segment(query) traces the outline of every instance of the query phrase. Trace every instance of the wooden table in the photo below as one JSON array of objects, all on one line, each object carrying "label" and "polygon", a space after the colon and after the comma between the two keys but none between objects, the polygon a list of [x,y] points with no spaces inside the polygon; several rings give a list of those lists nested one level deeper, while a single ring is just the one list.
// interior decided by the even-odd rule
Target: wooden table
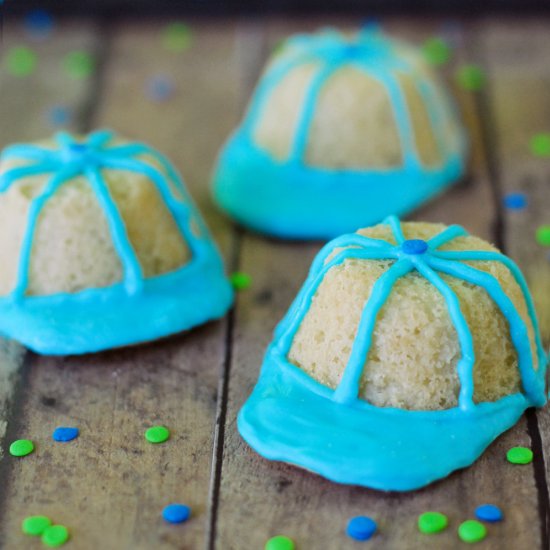
[{"label": "wooden table", "polygon": [[[261,549],[268,538],[281,532],[295,539],[298,550],[337,550],[361,547],[343,534],[348,518],[362,514],[376,518],[381,530],[366,547],[390,549],[443,549],[463,547],[455,531],[479,503],[492,502],[504,508],[505,522],[489,527],[489,535],[479,548],[525,550],[549,548],[547,462],[550,449],[550,416],[547,411],[529,412],[472,467],[426,489],[408,494],[388,494],[334,484],[291,466],[267,462],[252,452],[236,433],[235,416],[254,383],[274,326],[288,307],[321,243],[298,244],[269,240],[239,229],[215,210],[209,198],[208,183],[217,150],[239,120],[265,58],[280,38],[291,32],[331,24],[355,26],[360,20],[191,20],[192,46],[183,53],[170,53],[162,46],[161,33],[168,21],[59,21],[50,39],[35,45],[39,63],[31,76],[16,79],[3,69],[0,78],[0,144],[40,138],[53,132],[46,113],[56,103],[71,107],[70,130],[82,131],[107,126],[159,148],[174,160],[204,213],[225,256],[229,270],[243,270],[253,277],[253,286],[239,295],[235,308],[226,319],[159,343],[83,357],[51,358],[37,356],[6,340],[0,343],[0,434],[4,456],[0,466],[0,547],[4,549],[39,548],[41,543],[22,536],[19,525],[26,515],[43,513],[70,527],[73,549]],[[464,224],[469,230],[499,244],[520,264],[532,286],[547,345],[550,337],[550,251],[535,243],[534,233],[539,224],[550,223],[550,159],[535,159],[528,150],[532,134],[550,130],[550,20],[490,19],[467,22],[393,19],[383,22],[387,30],[417,43],[440,33],[455,44],[453,60],[442,72],[457,98],[473,142],[471,178],[416,213],[411,218]],[[70,79],[61,68],[64,56],[75,49],[96,55],[98,69],[91,78]],[[455,86],[455,68],[465,63],[479,63],[486,71],[487,85],[481,92],[467,92]],[[445,533],[431,537],[417,533],[416,518],[426,509],[448,513],[451,526]],[[169,73],[176,83],[175,96],[166,102],[152,102],[144,91],[150,77]],[[186,525],[170,526],[159,517],[164,504],[175,501],[190,504],[194,516]],[[536,455],[533,463],[522,467],[507,464],[504,452],[513,445],[529,445]],[[145,428],[158,422],[172,428],[172,440],[161,446],[149,445],[142,436]],[[37,442],[34,455],[17,460],[6,453],[10,441],[27,436]],[[77,425],[81,438],[67,446],[53,443],[50,432],[58,425]],[[6,20],[3,48],[27,42],[20,22]],[[517,191],[528,194],[529,208],[516,212],[502,207],[503,194]]]}]

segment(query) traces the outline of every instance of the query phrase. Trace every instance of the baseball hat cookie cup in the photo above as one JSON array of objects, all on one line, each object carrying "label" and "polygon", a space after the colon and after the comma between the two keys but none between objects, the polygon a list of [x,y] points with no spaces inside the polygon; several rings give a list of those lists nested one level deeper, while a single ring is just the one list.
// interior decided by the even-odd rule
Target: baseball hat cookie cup
[{"label": "baseball hat cookie cup", "polygon": [[243,121],[221,151],[213,179],[213,198],[223,210],[245,226],[278,237],[300,239],[331,238],[380,221],[391,214],[402,215],[419,206],[459,179],[465,172],[466,137],[450,99],[419,51],[408,44],[387,37],[378,30],[367,29],[349,37],[333,30],[291,37],[273,56],[258,84]]},{"label": "baseball hat cookie cup", "polygon": [[494,439],[513,425],[527,408],[544,406],[547,358],[543,350],[532,300],[523,277],[516,265],[487,242],[467,234],[461,227],[422,223],[402,223],[393,217],[382,224],[339,237],[326,245],[316,257],[306,282],[278,328],[265,357],[259,380],[238,416],[238,430],[251,447],[268,459],[289,462],[317,473],[333,481],[389,491],[415,490],[473,463]]},{"label": "baseball hat cookie cup", "polygon": [[0,158],[0,332],[40,353],[56,355],[79,354],[145,342],[179,332],[224,315],[232,304],[232,290],[224,271],[221,257],[179,175],[161,154],[146,145],[122,140],[109,131],[98,131],[83,138],[61,133],[49,140],[34,144],[17,144],[6,148]]}]

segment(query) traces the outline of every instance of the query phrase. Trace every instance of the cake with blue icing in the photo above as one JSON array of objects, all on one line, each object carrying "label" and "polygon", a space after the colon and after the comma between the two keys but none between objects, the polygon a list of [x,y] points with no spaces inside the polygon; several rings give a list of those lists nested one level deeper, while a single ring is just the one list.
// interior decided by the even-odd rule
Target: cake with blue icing
[{"label": "cake with blue icing", "polygon": [[486,241],[468,234],[462,227],[428,223],[401,223],[393,216],[383,223],[334,239],[320,251],[300,292],[277,329],[266,354],[257,386],[239,413],[238,427],[245,440],[264,457],[302,466],[335,481],[386,490],[415,490],[472,463],[499,434],[511,427],[528,407],[544,405],[547,358],[542,346],[532,299],[518,266]]},{"label": "cake with blue icing", "polygon": [[213,179],[213,195],[219,206],[242,224],[261,232],[287,238],[330,238],[381,221],[390,214],[402,215],[414,209],[459,179],[465,171],[466,139],[451,99],[419,50],[401,41],[389,38],[377,29],[366,29],[354,35],[345,35],[334,30],[291,37],[273,55],[258,84],[242,122],[221,151]]},{"label": "cake with blue icing", "polygon": [[232,303],[232,291],[224,271],[221,257],[200,215],[177,172],[159,152],[141,143],[128,142],[107,131],[99,131],[84,137],[75,137],[63,132],[44,142],[13,145],[5,148],[0,159],[0,334],[17,340],[38,352],[48,354],[76,354],[139,343],[182,331],[224,315]]}]

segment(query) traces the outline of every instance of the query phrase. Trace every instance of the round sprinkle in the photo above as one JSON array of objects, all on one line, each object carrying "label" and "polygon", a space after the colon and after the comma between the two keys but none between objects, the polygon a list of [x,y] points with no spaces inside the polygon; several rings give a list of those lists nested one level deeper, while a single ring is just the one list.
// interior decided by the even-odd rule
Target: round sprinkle
[{"label": "round sprinkle", "polygon": [[66,125],[70,122],[71,118],[71,114],[70,109],[62,105],[57,105],[52,107],[47,111],[46,115],[47,119],[51,125],[57,127]]},{"label": "round sprinkle", "polygon": [[485,80],[484,74],[481,68],[475,65],[466,65],[459,68],[456,76],[458,83],[463,89],[470,91],[478,91],[483,87]]},{"label": "round sprinkle", "polygon": [[65,526],[61,525],[53,525],[47,528],[46,528],[42,535],[41,539],[43,544],[50,547],[57,547],[61,546],[67,542],[69,538],[69,531]]},{"label": "round sprinkle", "polygon": [[175,89],[175,85],[173,79],[166,75],[156,75],[150,79],[147,83],[146,91],[149,98],[154,101],[159,101],[159,102],[168,100],[173,94]]},{"label": "round sprinkle", "polygon": [[509,449],[506,456],[508,461],[513,464],[520,464],[522,465],[531,463],[533,459],[533,453],[531,449],[525,447],[517,446]]},{"label": "round sprinkle", "polygon": [[230,277],[230,281],[235,290],[243,290],[249,288],[251,284],[252,280],[251,276],[249,274],[242,272],[234,272]]},{"label": "round sprinkle", "polygon": [[423,46],[423,52],[426,59],[430,64],[438,66],[443,65],[449,61],[451,49],[446,41],[438,36],[427,40]]},{"label": "round sprinkle", "polygon": [[28,455],[34,451],[34,445],[32,441],[24,439],[20,439],[22,440],[17,440],[12,443],[9,448],[9,451],[12,456],[21,457]]},{"label": "round sprinkle", "polygon": [[175,22],[168,25],[163,32],[162,41],[164,47],[168,50],[175,52],[182,52],[190,46],[192,39],[192,34],[188,25],[180,22]]},{"label": "round sprinkle", "polygon": [[427,534],[431,534],[438,533],[442,531],[447,528],[448,524],[448,520],[447,516],[439,512],[425,512],[418,517],[418,528],[420,532]]},{"label": "round sprinkle", "polygon": [[476,520],[468,520],[459,525],[458,532],[459,538],[465,542],[470,543],[474,543],[482,540],[486,537],[487,533],[487,529],[483,524]]},{"label": "round sprinkle", "polygon": [[282,535],[277,536],[273,537],[267,541],[265,546],[265,550],[295,550],[295,545],[292,539]]},{"label": "round sprinkle", "polygon": [[162,426],[154,426],[147,429],[145,433],[145,437],[148,442],[155,444],[162,443],[166,441],[170,438],[170,431],[166,427]]},{"label": "round sprinkle", "polygon": [[502,511],[498,506],[491,504],[484,504],[476,507],[475,514],[477,519],[491,523],[499,522],[503,520],[503,515]]},{"label": "round sprinkle", "polygon": [[52,521],[48,517],[40,515],[27,517],[23,521],[21,527],[24,534],[32,536],[38,536],[42,535],[45,530],[52,525]]},{"label": "round sprinkle", "polygon": [[52,32],[54,25],[54,19],[50,13],[41,9],[35,9],[28,13],[24,20],[25,24],[25,30],[29,36],[31,38],[35,40],[42,40],[48,37]]},{"label": "round sprinkle", "polygon": [[93,72],[95,68],[95,61],[92,55],[83,51],[73,51],[66,55],[64,59],[64,67],[66,71],[72,78],[79,79],[89,77]]},{"label": "round sprinkle", "polygon": [[527,196],[523,193],[518,192],[516,193],[509,193],[504,197],[503,202],[505,207],[511,210],[520,210],[526,208],[528,203]]},{"label": "round sprinkle", "polygon": [[347,535],[351,538],[362,541],[369,540],[375,533],[377,529],[377,523],[372,518],[364,516],[358,516],[349,520],[346,530]]},{"label": "round sprinkle", "polygon": [[52,435],[53,439],[58,442],[68,442],[73,440],[79,436],[79,429],[75,427],[59,427],[54,430]]},{"label": "round sprinkle", "polygon": [[550,133],[540,133],[535,135],[531,138],[529,146],[532,154],[537,157],[550,157]]},{"label": "round sprinkle", "polygon": [[24,46],[12,47],[7,53],[6,56],[7,71],[14,76],[21,77],[27,76],[33,72],[37,63],[37,57],[34,51],[27,47]]},{"label": "round sprinkle", "polygon": [[536,239],[539,244],[543,246],[550,246],[550,225],[542,225],[537,228],[536,233]]},{"label": "round sprinkle", "polygon": [[173,503],[168,505],[163,509],[162,514],[164,520],[170,523],[176,523],[174,524],[182,523],[188,520],[191,514],[191,510],[189,506],[182,504]]}]

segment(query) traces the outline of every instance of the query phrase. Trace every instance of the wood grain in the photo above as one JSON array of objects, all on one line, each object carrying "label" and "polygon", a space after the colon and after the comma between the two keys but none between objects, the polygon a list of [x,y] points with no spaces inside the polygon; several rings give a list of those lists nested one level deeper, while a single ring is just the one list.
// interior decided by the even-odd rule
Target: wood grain
[{"label": "wood grain", "polygon": [[[255,383],[264,351],[276,322],[282,317],[304,278],[311,260],[320,245],[278,243],[252,235],[244,235],[240,268],[250,273],[255,283],[254,289],[241,295],[237,306],[231,370],[217,540],[221,548],[238,549],[245,539],[251,548],[259,548],[270,537],[281,532],[292,537],[300,548],[340,549],[351,545],[343,534],[348,518],[361,514],[370,515],[378,521],[381,533],[376,536],[376,547],[392,549],[459,548],[462,544],[455,533],[460,522],[473,516],[474,506],[487,501],[503,505],[507,515],[506,523],[490,529],[490,536],[483,546],[487,548],[505,548],[508,541],[515,540],[521,548],[540,548],[540,536],[537,520],[537,496],[532,468],[512,468],[505,461],[505,450],[515,444],[528,444],[525,421],[498,440],[474,466],[426,489],[409,494],[387,494],[354,487],[338,486],[312,474],[285,464],[268,462],[255,454],[242,440],[236,430],[235,419],[237,412]],[[473,159],[470,183],[455,188],[417,212],[414,219],[461,223],[474,232],[492,240],[496,214],[493,191],[490,182],[477,102],[471,94],[455,90],[473,140]],[[429,509],[443,511],[450,517],[450,527],[445,533],[431,538],[419,534],[416,525],[417,515]],[[418,43],[442,28],[436,23],[395,22],[388,24],[399,35],[406,35]],[[443,75],[450,81],[456,65],[464,61],[466,53],[459,40],[454,65]],[[272,33],[272,39],[288,30],[282,22]],[[458,28],[459,37],[464,40],[463,32]]]},{"label": "wood grain", "polygon": [[[21,433],[32,437],[38,446],[34,455],[12,463],[3,528],[7,548],[22,545],[19,523],[29,513],[43,513],[70,527],[76,549],[118,548],[147,549],[179,548],[196,549],[204,545],[208,526],[208,502],[212,447],[217,401],[217,386],[225,356],[226,322],[217,322],[179,336],[153,344],[89,356],[60,359],[36,357],[31,364],[20,423]],[[161,38],[164,22],[114,26],[108,30],[109,55],[104,66],[92,124],[112,127],[133,138],[146,140],[170,156],[181,171],[226,252],[230,252],[231,227],[208,206],[208,178],[217,149],[236,121],[240,75],[237,60],[232,60],[237,32],[233,24],[205,23],[195,27],[192,48],[179,54],[164,51]],[[146,87],[150,78],[158,74],[172,77],[176,86],[173,97],[165,103],[156,103],[147,97]],[[184,502],[192,507],[193,518],[184,526],[168,526],[161,518],[162,507],[171,502]],[[82,430],[78,440],[68,445],[53,444],[50,433],[56,425],[76,425]],[[143,439],[144,430],[154,424],[168,425],[173,435],[168,443],[154,447]],[[147,322],[139,317],[136,311],[136,322]]]}]

